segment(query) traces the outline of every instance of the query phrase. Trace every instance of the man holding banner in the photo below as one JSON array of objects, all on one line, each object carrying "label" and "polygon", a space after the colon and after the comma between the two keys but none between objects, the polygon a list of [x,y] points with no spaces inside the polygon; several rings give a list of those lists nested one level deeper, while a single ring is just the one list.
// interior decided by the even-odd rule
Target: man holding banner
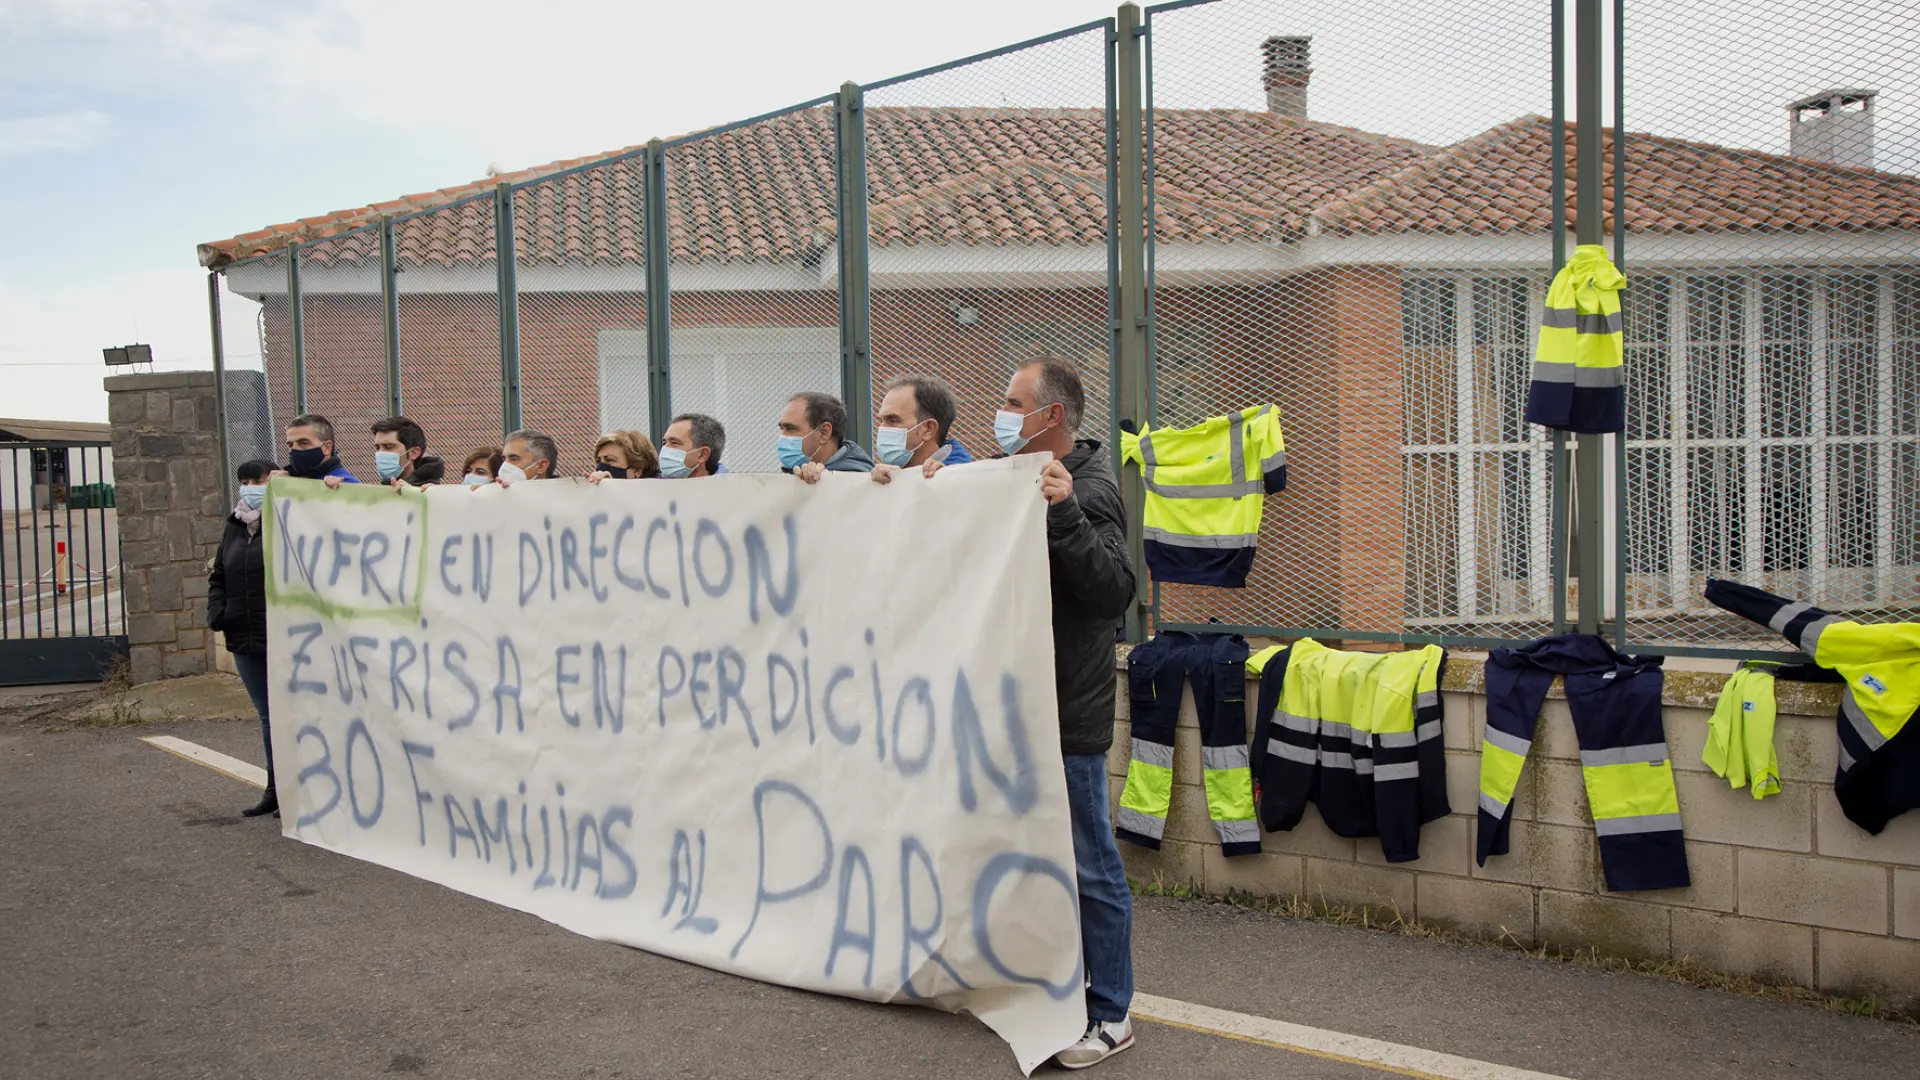
[{"label": "man holding banner", "polygon": [[1053,458],[1041,474],[1041,494],[1046,498],[1056,690],[1079,891],[1082,945],[1088,983],[1086,1035],[1055,1059],[1065,1068],[1087,1068],[1133,1045],[1128,1014],[1133,991],[1130,892],[1111,826],[1107,766],[1115,716],[1115,627],[1133,597],[1135,583],[1126,543],[1125,518],[1116,481],[1098,441],[1074,438],[1084,413],[1084,389],[1072,362],[1049,356],[1027,361],[1012,376],[994,425],[997,439],[1006,454],[1047,453]]}]

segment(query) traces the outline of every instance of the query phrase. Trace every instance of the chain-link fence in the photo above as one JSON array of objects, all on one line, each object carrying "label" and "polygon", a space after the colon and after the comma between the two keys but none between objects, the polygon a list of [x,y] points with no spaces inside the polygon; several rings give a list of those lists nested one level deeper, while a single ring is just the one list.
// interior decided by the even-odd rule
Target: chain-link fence
[{"label": "chain-link fence", "polygon": [[[991,420],[1013,366],[1043,352],[1078,362],[1089,399],[1081,435],[1110,441],[1122,420],[1165,431],[1263,405],[1280,416],[1290,483],[1267,502],[1245,588],[1158,584],[1143,625],[1218,623],[1280,635],[1472,644],[1527,640],[1569,626],[1566,610],[1603,593],[1602,629],[1622,644],[1668,651],[1776,649],[1778,642],[1703,605],[1706,577],[1731,577],[1868,619],[1920,618],[1920,67],[1920,27],[1905,4],[1626,1],[1605,42],[1604,233],[1625,270],[1629,431],[1606,445],[1605,521],[1569,542],[1571,480],[1559,437],[1522,420],[1546,285],[1575,238],[1574,0],[1493,0],[1475,5],[1179,0],[675,139],[508,175],[287,230],[298,242],[225,267],[221,307],[230,458],[270,453],[299,406],[331,417],[347,467],[371,477],[370,424],[396,404],[420,423],[456,481],[464,454],[521,425],[555,436],[567,474],[584,469],[600,432],[635,428],[658,440],[672,414],[704,412],[724,422],[730,471],[772,471],[775,421],[792,393],[820,389],[847,399],[851,439],[868,447],[890,381],[930,373],[954,386],[960,409],[950,434],[977,457],[995,452]],[[1578,543],[1602,548],[1602,581],[1568,580]]]}]

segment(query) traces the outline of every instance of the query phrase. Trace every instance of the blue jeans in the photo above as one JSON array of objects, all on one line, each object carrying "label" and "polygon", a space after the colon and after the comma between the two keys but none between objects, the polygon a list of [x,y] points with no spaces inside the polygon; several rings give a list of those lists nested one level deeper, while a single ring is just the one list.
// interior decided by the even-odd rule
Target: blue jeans
[{"label": "blue jeans", "polygon": [[1089,984],[1086,1001],[1090,1021],[1118,1021],[1127,1017],[1134,988],[1131,954],[1131,897],[1121,857],[1116,846],[1109,809],[1108,756],[1100,755],[1067,755],[1064,759],[1071,816],[1080,904],[1083,955]]},{"label": "blue jeans", "polygon": [[259,716],[263,741],[266,751],[266,769],[269,781],[269,788],[273,788],[273,761],[271,745],[271,734],[269,722],[267,656],[262,654],[233,654],[236,670]]}]

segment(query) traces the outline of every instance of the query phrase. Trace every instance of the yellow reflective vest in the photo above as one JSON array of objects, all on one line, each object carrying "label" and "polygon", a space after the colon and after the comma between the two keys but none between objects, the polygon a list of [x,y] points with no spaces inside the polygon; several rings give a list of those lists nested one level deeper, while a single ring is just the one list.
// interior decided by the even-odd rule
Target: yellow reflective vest
[{"label": "yellow reflective vest", "polygon": [[1776,714],[1773,673],[1763,668],[1744,665],[1726,682],[1709,723],[1709,735],[1702,754],[1703,762],[1734,789],[1749,787],[1755,800],[1781,791],[1774,737]]},{"label": "yellow reflective vest", "polygon": [[1145,556],[1156,581],[1243,588],[1254,557],[1265,495],[1280,491],[1286,484],[1286,454],[1277,408],[1263,404],[1207,420],[1193,427],[1151,429],[1121,435],[1122,462],[1141,466],[1146,489],[1144,520]]},{"label": "yellow reflective vest", "polygon": [[1625,383],[1623,361],[1623,319],[1618,291],[1627,283],[1600,245],[1581,245],[1550,285],[1539,334],[1525,416],[1528,422],[1575,432],[1616,433],[1624,430]]}]

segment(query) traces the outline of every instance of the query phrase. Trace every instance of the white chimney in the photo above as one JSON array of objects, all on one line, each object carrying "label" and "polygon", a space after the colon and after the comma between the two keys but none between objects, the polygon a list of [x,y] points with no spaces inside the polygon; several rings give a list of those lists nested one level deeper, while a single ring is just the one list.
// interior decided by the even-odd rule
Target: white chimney
[{"label": "white chimney", "polygon": [[1823,92],[1791,103],[1787,108],[1790,130],[1790,153],[1795,157],[1833,165],[1866,168],[1875,168],[1874,123],[1876,91],[1863,89],[1837,89]]},{"label": "white chimney", "polygon": [[1307,119],[1308,84],[1312,70],[1310,64],[1310,36],[1274,36],[1263,42],[1263,81],[1267,97],[1268,112],[1301,120]]}]

